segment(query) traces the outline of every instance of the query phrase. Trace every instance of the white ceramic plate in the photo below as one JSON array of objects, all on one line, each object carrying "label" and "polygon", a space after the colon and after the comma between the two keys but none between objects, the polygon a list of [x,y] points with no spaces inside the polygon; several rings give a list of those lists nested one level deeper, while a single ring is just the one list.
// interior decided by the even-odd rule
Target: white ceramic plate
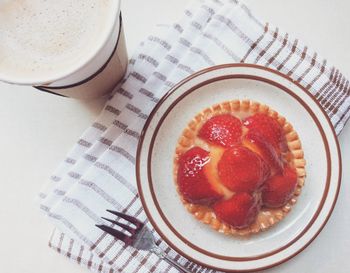
[{"label": "white ceramic plate", "polygon": [[[164,240],[179,253],[191,260],[208,267],[223,271],[250,271],[268,268],[286,261],[300,252],[317,236],[327,221],[334,207],[339,189],[341,176],[341,164],[339,146],[332,126],[325,113],[317,102],[307,91],[287,77],[275,71],[255,65],[232,64],[213,67],[192,75],[173,88],[160,102],[150,116],[145,126],[138,149],[137,160],[137,177],[138,187],[144,208],[151,223]],[[223,235],[196,220],[185,208],[179,198],[173,179],[173,156],[178,138],[190,120],[200,111],[214,104],[233,99],[249,99],[266,104],[283,116],[293,125],[301,140],[307,164],[307,179],[297,203],[286,217],[279,223],[270,229],[245,239]]]}]

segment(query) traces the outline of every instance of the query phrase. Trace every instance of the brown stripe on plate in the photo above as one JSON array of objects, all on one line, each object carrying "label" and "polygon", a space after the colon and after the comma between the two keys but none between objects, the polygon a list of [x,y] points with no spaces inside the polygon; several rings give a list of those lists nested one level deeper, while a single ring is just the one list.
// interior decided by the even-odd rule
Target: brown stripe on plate
[{"label": "brown stripe on plate", "polygon": [[[147,162],[148,176],[148,180],[150,187],[153,200],[161,217],[168,227],[175,235],[187,245],[197,251],[214,258],[231,261],[249,261],[261,259],[275,254],[287,248],[303,236],[312,225],[318,216],[322,208],[328,192],[330,180],[330,155],[327,138],[317,118],[310,108],[297,96],[289,89],[277,83],[265,78],[255,76],[243,75],[228,75],[211,79],[203,82],[185,92],[174,101],[161,118],[155,129],[150,145]],[[322,199],[315,214],[312,219],[302,232],[293,240],[280,248],[257,256],[243,258],[241,257],[235,257],[220,255],[204,250],[193,244],[185,238],[172,226],[167,218],[164,214],[160,206],[154,191],[151,166],[154,143],[156,137],[159,129],[165,119],[170,112],[180,101],[193,92],[202,87],[211,83],[222,80],[226,80],[227,79],[249,79],[264,82],[276,87],[285,92],[298,101],[308,112],[316,124],[322,136],[325,147],[327,159],[327,172],[326,187],[324,191]]]},{"label": "brown stripe on plate", "polygon": [[[304,235],[306,231],[310,228],[320,212],[322,208],[329,189],[330,177],[330,153],[327,139],[323,130],[316,116],[306,104],[295,94],[290,90],[279,84],[268,79],[254,76],[242,75],[229,75],[206,81],[190,89],[175,100],[162,117],[158,124],[155,133],[159,128],[160,124],[164,121],[165,117],[178,102],[189,93],[202,86],[212,82],[229,78],[244,78],[262,81],[277,87],[290,95],[300,103],[310,114],[319,129],[324,142],[327,158],[327,176],[326,185],[322,199],[316,212],[313,218],[302,232],[293,240],[281,248],[257,257],[244,258],[240,257],[225,257],[200,249],[189,242],[184,238],[172,227],[160,208],[154,192],[150,170],[150,163],[148,163],[148,182],[150,187],[152,197],[157,209],[163,220],[167,224],[169,229],[181,240],[195,250],[220,259],[243,261],[261,259],[262,256],[267,257],[277,253],[288,247]],[[159,104],[154,108],[142,131],[137,153],[136,172],[137,183],[142,204],[149,219],[153,226],[162,238],[176,251],[188,259],[207,267],[219,270],[226,270],[221,268],[216,268],[201,261],[194,259],[175,246],[162,232],[153,218],[146,204],[141,185],[140,170],[140,153],[142,148],[144,137],[152,118],[164,101],[183,84],[200,75],[210,71],[222,68],[235,67],[250,67],[268,71],[286,79],[296,85],[310,97],[324,114],[332,131],[337,147],[339,161],[341,164],[341,158],[339,144],[333,127],[325,111],[314,97],[301,85],[282,73],[269,68],[251,64],[226,64],[205,69],[185,79],[172,89],[161,99]],[[311,239],[299,250],[285,258],[275,263],[248,271],[255,271],[273,267],[290,259],[305,249],[317,236],[321,231],[327,222],[334,208],[339,192],[342,168],[340,164],[339,169],[339,178],[335,196],[330,210],[321,226]],[[152,146],[156,137],[153,134],[150,149],[148,155],[148,162],[150,161]],[[236,272],[234,269],[226,272]]]}]

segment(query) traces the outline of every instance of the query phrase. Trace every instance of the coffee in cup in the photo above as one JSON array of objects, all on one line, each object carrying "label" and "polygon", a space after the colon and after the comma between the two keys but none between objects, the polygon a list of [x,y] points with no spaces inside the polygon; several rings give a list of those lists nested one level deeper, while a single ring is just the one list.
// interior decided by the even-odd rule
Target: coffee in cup
[{"label": "coffee in cup", "polygon": [[37,86],[38,89],[76,98],[94,98],[107,93],[115,87],[122,77],[127,65],[127,56],[118,0],[0,0],[0,80],[11,83]]}]

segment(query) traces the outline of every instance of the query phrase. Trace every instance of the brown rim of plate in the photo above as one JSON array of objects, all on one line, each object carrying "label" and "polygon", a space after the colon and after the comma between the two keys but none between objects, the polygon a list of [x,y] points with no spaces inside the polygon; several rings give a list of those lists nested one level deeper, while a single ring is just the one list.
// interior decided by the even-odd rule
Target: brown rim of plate
[{"label": "brown rim of plate", "polygon": [[[317,100],[302,86],[287,76],[278,71],[265,67],[253,64],[248,64],[240,63],[238,64],[226,64],[210,67],[202,70],[186,78],[180,82],[165,94],[153,110],[145,124],[140,136],[140,139],[137,150],[136,163],[136,176],[138,189],[142,204],[148,218],[155,229],[161,237],[165,240],[167,244],[180,254],[190,260],[203,266],[227,272],[249,272],[261,270],[273,267],[282,263],[292,258],[305,249],[319,234],[327,222],[335,206],[338,197],[341,181],[341,175],[342,171],[341,158],[339,143],[332,125],[328,116]],[[333,134],[337,148],[338,159],[340,163],[339,165],[338,182],[335,197],[326,218],[312,238],[302,247],[294,253],[283,259],[269,265],[257,268],[246,270],[230,270],[214,267],[205,263],[205,262],[196,260],[176,247],[161,231],[152,217],[152,216],[146,205],[141,186],[140,171],[140,156],[145,134],[152,119],[162,103],[176,90],[181,86],[194,78],[211,71],[226,68],[233,68],[235,67],[240,67],[253,68],[270,72],[285,79],[299,87],[302,90],[313,100],[325,116]],[[324,140],[325,138],[325,134],[320,124],[315,115],[305,103],[289,89],[271,80],[254,76],[244,75],[239,74],[214,78],[216,81],[231,78],[258,79],[275,86],[288,93],[304,106],[304,107],[311,115],[318,127]],[[327,192],[329,187],[330,169],[330,165],[328,164],[327,177]],[[328,141],[324,142],[326,148],[328,163],[329,163],[329,154]],[[193,88],[197,88],[209,83],[205,81]],[[183,93],[177,100],[181,99],[184,95]],[[313,223],[309,223],[310,227]],[[304,235],[305,231],[300,237]],[[241,259],[236,261],[242,261]]]},{"label": "brown rim of plate", "polygon": [[[173,176],[176,187],[180,198],[186,209],[198,220],[208,225],[215,230],[227,235],[240,236],[247,236],[256,234],[265,231],[275,225],[287,216],[291,209],[297,201],[305,181],[305,161],[301,142],[297,133],[289,122],[277,112],[267,105],[251,100],[237,100],[225,101],[206,108],[192,118],[185,128],[180,136],[175,150]],[[247,227],[242,229],[236,229],[218,219],[213,211],[211,207],[193,204],[185,200],[180,192],[176,181],[178,165],[178,159],[182,154],[195,145],[196,140],[198,139],[197,134],[205,121],[214,116],[224,114],[236,114],[242,113],[252,115],[256,113],[263,113],[268,115],[275,119],[281,126],[286,142],[289,151],[284,155],[284,159],[296,169],[297,173],[297,186],[291,198],[286,205],[276,208],[262,208],[253,223]],[[204,141],[209,146],[213,146],[208,143]]]},{"label": "brown rim of plate", "polygon": [[[317,119],[315,115],[307,105],[289,89],[268,79],[260,77],[247,75],[227,75],[214,78],[203,82],[191,88],[179,96],[164,113],[157,125],[150,144],[147,163],[148,181],[150,187],[152,198],[161,217],[171,231],[182,241],[196,251],[211,257],[218,259],[230,261],[251,261],[265,258],[275,254],[287,248],[303,236],[316,220],[323,206],[328,193],[330,181],[330,155],[328,142],[322,127]],[[201,87],[217,81],[228,79],[233,79],[231,78],[242,79],[248,79],[261,81],[275,86],[284,91],[296,99],[309,113],[317,125],[322,137],[326,152],[327,162],[327,173],[326,186],[320,203],[316,212],[308,224],[301,233],[291,241],[278,249],[259,255],[251,257],[235,257],[219,255],[200,248],[186,239],[172,226],[162,211],[154,191],[150,164],[152,161],[152,152],[154,144],[158,131],[164,120],[169,113],[176,105],[180,101],[189,94]]]}]

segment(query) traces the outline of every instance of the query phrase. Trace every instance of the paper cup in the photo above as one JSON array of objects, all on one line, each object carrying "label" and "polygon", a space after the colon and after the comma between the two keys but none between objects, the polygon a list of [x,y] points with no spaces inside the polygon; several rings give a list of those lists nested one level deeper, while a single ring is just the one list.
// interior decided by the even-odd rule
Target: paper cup
[{"label": "paper cup", "polygon": [[75,68],[70,71],[61,71],[59,75],[53,79],[44,79],[36,80],[6,78],[0,75],[0,80],[11,84],[30,85],[41,91],[78,99],[92,99],[106,95],[112,91],[122,79],[125,73],[127,67],[128,59],[125,42],[122,19],[119,0],[116,2],[115,18],[111,23],[108,30],[108,34],[100,44],[96,45],[96,50],[80,62]]}]

